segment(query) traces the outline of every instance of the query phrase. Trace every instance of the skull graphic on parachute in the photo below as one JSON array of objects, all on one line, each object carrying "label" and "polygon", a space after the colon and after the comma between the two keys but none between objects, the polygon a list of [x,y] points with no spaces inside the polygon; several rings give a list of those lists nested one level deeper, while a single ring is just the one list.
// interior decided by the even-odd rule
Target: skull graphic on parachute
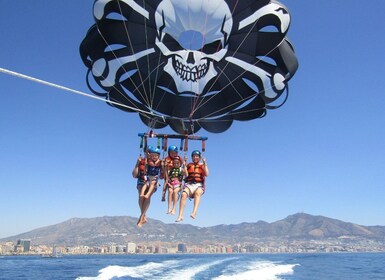
[{"label": "skull graphic on parachute", "polygon": [[[164,56],[168,58],[167,64],[163,69],[172,76],[175,82],[178,92],[192,92],[196,94],[201,94],[208,81],[217,76],[217,72],[212,64],[223,59],[227,52],[228,40],[232,27],[232,15],[226,2],[222,0],[212,1],[205,1],[199,9],[190,9],[184,1],[163,0],[159,5],[155,16],[158,33],[156,40],[156,44]],[[191,22],[187,26],[176,20],[175,15],[186,10],[189,9],[188,17]],[[162,41],[165,37],[169,37],[170,41],[176,40],[177,41],[168,45]],[[190,0],[189,5],[195,5]],[[215,11],[211,11],[214,5]],[[207,24],[202,24],[202,22],[207,22]]]},{"label": "skull graphic on parachute", "polygon": [[137,111],[145,124],[153,128],[161,128],[168,125],[178,133],[193,133],[202,128],[211,132],[222,132],[229,128],[234,120],[249,120],[262,117],[266,114],[266,110],[281,106],[272,103],[280,98],[287,88],[287,84],[298,68],[298,63],[292,46],[286,37],[290,22],[290,16],[285,7],[276,1],[264,0],[196,0],[192,1],[184,0],[142,1],[126,0],[96,0],[94,4],[94,15],[96,23],[88,32],[80,47],[81,56],[101,91],[97,91],[88,78],[88,85],[94,93],[106,97],[107,101],[112,101],[126,105],[117,108],[127,111]]}]

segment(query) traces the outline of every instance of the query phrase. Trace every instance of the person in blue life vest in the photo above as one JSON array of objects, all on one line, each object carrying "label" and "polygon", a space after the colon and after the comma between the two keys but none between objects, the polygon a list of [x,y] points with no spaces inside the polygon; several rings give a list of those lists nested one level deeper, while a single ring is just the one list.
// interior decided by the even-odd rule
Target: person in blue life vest
[{"label": "person in blue life vest", "polygon": [[205,191],[205,178],[209,175],[209,171],[206,159],[201,157],[201,151],[195,150],[191,153],[192,161],[184,167],[185,179],[185,184],[182,191],[182,195],[180,201],[179,214],[176,222],[182,221],[187,198],[194,199],[194,203],[193,210],[190,216],[191,218],[195,219],[197,213],[201,198]]},{"label": "person in blue life vest", "polygon": [[149,156],[147,157],[146,166],[146,171],[145,178],[146,184],[142,187],[142,191],[140,195],[141,196],[148,199],[152,194],[155,188],[157,187],[161,170],[160,149],[158,148],[152,148],[149,152]]},{"label": "person in blue life vest", "polygon": [[151,156],[151,152],[154,152],[154,147],[148,146],[146,150],[145,157],[142,158],[140,155],[137,160],[135,166],[132,172],[132,176],[137,179],[138,201],[139,207],[141,213],[136,226],[140,227],[147,222],[146,213],[150,205],[151,197],[156,190],[156,185],[151,191],[147,184],[148,182],[148,160]]}]

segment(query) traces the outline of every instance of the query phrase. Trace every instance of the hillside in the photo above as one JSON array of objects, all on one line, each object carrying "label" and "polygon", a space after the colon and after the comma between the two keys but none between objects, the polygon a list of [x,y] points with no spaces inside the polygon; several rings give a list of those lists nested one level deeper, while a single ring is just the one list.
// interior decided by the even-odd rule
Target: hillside
[{"label": "hillside", "polygon": [[148,241],[171,242],[183,242],[192,244],[213,243],[219,242],[234,243],[253,242],[264,239],[295,239],[302,240],[335,238],[343,236],[383,240],[385,236],[385,226],[363,226],[322,216],[315,216],[302,213],[298,213],[272,223],[261,221],[253,223],[244,223],[232,225],[220,225],[209,227],[198,227],[187,224],[166,224],[158,220],[149,219],[148,223],[143,228],[139,229],[135,226],[138,219],[126,216],[112,217],[82,218],[74,218],[61,223],[36,229],[28,232],[2,239],[1,241],[23,239],[31,239],[34,244],[63,244],[70,246],[82,244],[92,246],[113,243],[121,244],[127,242],[144,242]]}]

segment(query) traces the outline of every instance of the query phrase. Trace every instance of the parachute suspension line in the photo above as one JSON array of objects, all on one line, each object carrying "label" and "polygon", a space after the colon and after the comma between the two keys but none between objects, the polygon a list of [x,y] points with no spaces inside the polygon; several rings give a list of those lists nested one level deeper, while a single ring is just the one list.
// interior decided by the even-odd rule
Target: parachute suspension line
[{"label": "parachute suspension line", "polygon": [[[286,102],[288,98],[289,94],[289,87],[287,84],[286,88],[286,92],[284,100],[278,105],[274,106],[265,104],[265,106],[260,108],[256,108],[247,110],[242,110],[242,112],[238,112],[235,114],[243,114],[256,111],[268,109],[277,109],[284,105]],[[225,110],[228,106],[204,116],[199,120],[196,121],[199,123],[199,121],[204,122],[210,122],[210,120],[205,120],[205,118],[209,118],[210,116],[219,112],[222,110]],[[245,100],[252,98],[258,95],[260,93],[256,93],[244,99]],[[221,120],[213,120],[211,121],[220,122],[225,122],[231,120],[231,119],[225,120],[227,119],[223,119]],[[229,112],[227,115],[230,116],[236,113]],[[235,104],[243,102],[243,100],[233,103]],[[264,116],[263,114],[260,118]]]},{"label": "parachute suspension line", "polygon": [[[115,58],[120,64],[120,65],[126,74],[128,72],[115,53],[106,39],[103,35],[99,28],[98,24],[96,22],[97,30],[98,32],[101,37]],[[135,91],[139,92],[140,96],[148,103],[150,103],[146,99],[146,91],[144,87],[144,95],[139,88],[143,83],[139,84],[141,85],[136,85],[130,76],[129,78],[130,80],[135,87],[134,91]],[[130,37],[128,33],[127,27],[123,19],[122,21],[123,23],[127,34],[128,40],[129,43],[132,51],[133,51],[133,46],[132,46]],[[115,87],[115,85],[112,87],[117,90],[118,93],[129,102],[132,103],[121,90]],[[102,77],[106,79],[108,77],[103,76],[102,73],[98,73],[100,77]],[[118,0],[119,9],[121,13],[123,13],[122,12],[119,1]],[[142,82],[142,78],[139,71],[139,77]],[[138,69],[138,65],[136,60],[135,59],[135,63]]]},{"label": "parachute suspension line", "polygon": [[201,144],[202,148],[201,146],[202,153],[202,157],[205,157],[206,145],[206,140],[201,140]]},{"label": "parachute suspension line", "polygon": [[184,144],[184,152],[187,152],[188,150],[188,131],[185,131]]},{"label": "parachute suspension line", "polygon": [[[200,102],[201,104],[203,99],[201,100],[199,100],[199,95],[195,95],[195,96],[191,105],[191,112],[189,117],[192,124],[192,133],[194,133],[193,124],[191,120],[195,112],[201,107],[200,104]],[[205,16],[204,31],[205,31],[204,33],[206,34],[209,15],[209,12],[207,11]],[[237,0],[233,10],[231,12],[232,16],[235,11],[235,9],[238,4],[238,0]],[[222,46],[219,43],[216,50],[219,51]],[[195,20],[190,18],[190,22],[192,22]],[[211,88],[207,91],[209,92],[211,89]],[[203,38],[206,39],[206,36]],[[218,79],[217,77],[216,79]]]},{"label": "parachute suspension line", "polygon": [[[138,110],[140,110],[138,106],[136,106],[136,104],[130,100],[126,98],[125,94],[122,93],[121,90],[114,85],[111,87],[114,88],[120,95],[124,97],[127,101],[128,102],[134,106],[135,106],[135,109],[132,110],[139,112]],[[109,93],[107,92],[108,93],[102,95],[106,96],[106,99],[104,101],[108,103],[116,105],[116,104],[120,104],[120,103],[113,101],[109,99]],[[97,72],[98,76],[106,79],[106,77],[101,73],[93,69],[92,72]],[[89,81],[87,76],[87,83],[89,86],[90,87]],[[95,92],[91,87],[91,92],[92,90],[95,94]],[[88,70],[88,73],[91,72],[91,71],[92,70]],[[120,106],[127,107],[123,105],[122,105],[118,105]],[[144,111],[142,112],[146,112],[148,111]]]},{"label": "parachute suspension line", "polygon": [[[162,52],[158,52],[159,54],[158,59],[158,63],[154,70],[151,70],[149,66],[149,59],[147,58],[149,72],[148,76],[145,80],[149,79],[151,82],[151,74],[156,70],[155,78],[152,92],[151,93],[151,103],[149,103],[149,107],[157,111],[159,106],[160,106],[165,95],[165,91],[163,91],[162,95],[160,98],[156,108],[153,108],[153,102],[155,98],[155,94],[157,85],[158,77],[161,66],[166,62],[162,62]],[[145,20],[145,28],[146,46],[148,46],[148,39],[147,24]],[[169,83],[167,86],[169,88],[172,82],[171,79]],[[162,35],[163,34],[158,34],[157,36],[160,36],[160,40]],[[143,6],[145,6],[145,0],[143,0]],[[162,116],[162,118],[165,124],[164,116]],[[150,87],[151,89],[151,83],[150,85],[149,89]]]},{"label": "parachute suspension line", "polygon": [[[195,110],[198,101],[198,97],[196,94],[192,99],[192,101],[190,105],[191,106],[190,110],[190,114],[189,117],[191,118]],[[188,12],[189,23],[194,22],[197,20],[193,18],[192,20],[191,15],[191,11],[189,7]],[[194,32],[191,38],[190,37],[191,42],[189,43],[193,43],[194,41],[195,34]],[[207,20],[205,23],[205,29],[206,27]],[[184,126],[184,131],[186,131],[186,129]],[[206,16],[207,18],[207,13]],[[198,82],[199,84],[199,81]],[[192,88],[192,85],[191,86]]]},{"label": "parachute suspension line", "polygon": [[165,135],[162,139],[162,156],[163,160],[165,158],[165,154],[167,150],[167,135]]},{"label": "parachute suspension line", "polygon": [[[238,46],[234,52],[234,56],[237,53],[245,41],[246,39],[250,34],[253,29],[256,25],[259,20],[258,18],[257,22],[256,20],[253,25]],[[221,75],[224,75],[224,70],[226,69],[230,62],[227,62],[223,68],[224,69],[220,69],[220,73],[215,77],[215,81],[213,82],[211,87],[208,90],[209,93],[212,88],[212,87],[217,81]],[[201,100],[200,104],[199,104],[197,109],[198,109],[203,106],[221,92],[220,90],[219,92],[218,92],[214,94],[205,101]],[[247,72],[245,71],[240,75],[231,81],[229,78],[229,84],[232,86],[233,81],[237,79],[245,73]],[[236,91],[242,100],[243,98],[239,93],[236,89]],[[222,90],[227,87],[227,85],[223,87]],[[258,59],[256,63],[260,62],[259,61]],[[267,55],[266,53],[265,57]]]},{"label": "parachute suspension line", "polygon": [[[240,95],[241,99],[237,101],[232,104],[226,106],[214,112],[210,113],[206,115],[201,118],[202,119],[208,118],[222,111],[226,111],[229,107],[231,107],[240,103],[241,104],[246,100],[248,100],[252,98],[257,96],[260,93],[256,93],[252,95],[247,97],[248,98],[243,98],[238,91],[233,85],[229,78],[229,84],[224,87],[223,89],[224,89],[228,86],[231,86],[235,91],[236,92]],[[223,73],[226,78],[228,78],[226,74],[224,73]],[[230,116],[230,113],[229,114]]]},{"label": "parachute suspension line", "polygon": [[143,149],[144,155],[147,151],[148,143],[148,136],[146,135],[144,135],[144,145]]},{"label": "parachute suspension line", "polygon": [[[148,105],[151,110],[153,109],[157,110],[161,102],[159,102],[156,108],[153,108],[154,101],[155,97],[156,87],[156,82],[154,82],[153,89],[151,90],[152,86],[151,85],[151,74],[152,74],[154,70],[151,70],[150,65],[150,60],[148,55],[146,56],[147,60],[148,76],[144,79],[143,80],[142,84],[148,79],[149,86],[150,92],[149,94]],[[165,63],[161,62],[161,56],[162,58],[161,52],[159,52],[158,61],[158,65],[156,68],[156,76],[154,81],[158,81],[158,75],[160,67]],[[144,17],[145,34],[145,38],[146,46],[147,50],[149,48],[148,43],[148,31],[147,22],[145,18]],[[143,0],[143,5],[146,9],[145,3],[146,5],[145,0]],[[165,122],[163,115],[162,117],[164,122]],[[162,97],[163,99],[164,94],[164,92]]]},{"label": "parachute suspension line", "polygon": [[164,148],[163,149],[165,153],[167,151],[168,143],[168,136],[166,135],[165,134],[163,138],[164,140]]},{"label": "parachute suspension line", "polygon": [[[287,90],[286,88],[287,92],[285,99],[280,105],[274,106],[269,106],[267,105],[263,108],[258,108],[246,111],[242,111],[245,112],[250,112],[259,110],[264,109],[275,109],[280,107],[286,102],[288,95],[288,88]],[[255,94],[251,95],[246,98],[240,98],[242,99],[234,103],[234,104],[241,103],[260,94],[260,92],[256,92]],[[231,105],[228,106],[221,109],[211,113],[205,116],[203,116],[199,119],[203,119],[215,114],[231,106]],[[238,94],[240,94],[239,93],[233,85],[231,79],[227,79],[229,80],[229,84],[228,84],[222,88],[222,90],[231,85],[235,90]],[[207,100],[205,102],[201,102],[200,106],[204,105],[212,99],[215,95],[221,93],[219,92],[217,93],[216,93]],[[273,51],[280,46],[283,42],[283,39],[279,44],[268,53],[265,56],[272,52]],[[235,78],[233,80],[240,78],[243,74],[247,72],[246,70],[239,75]],[[221,70],[220,70],[223,75],[227,78],[226,74],[224,72],[225,67]],[[254,64],[249,64],[255,66],[262,59],[258,59]],[[266,88],[262,91],[273,89],[273,86]],[[231,116],[231,113],[227,114]]]},{"label": "parachute suspension line", "polygon": [[[192,110],[192,114],[201,107],[207,102],[208,102],[218,94],[221,92],[219,91],[211,96],[207,101],[202,104],[203,100],[203,98],[197,106],[194,107],[196,108],[193,112]],[[229,62],[228,61],[222,71],[216,76],[214,82],[213,82],[211,87],[209,88],[207,92],[211,92],[209,91],[213,88],[212,87],[216,82],[219,78],[222,73],[227,66]],[[245,39],[250,33],[252,29],[250,29],[250,30],[239,45],[237,49],[235,50],[234,54],[237,53],[237,52],[245,40]],[[234,6],[232,12],[231,10],[231,15],[233,16],[237,6],[238,6],[239,0],[237,0]],[[220,47],[218,44],[217,51],[219,51]],[[255,22],[254,25],[256,24]],[[224,43],[226,43],[225,41]]]},{"label": "parachute suspension line", "polygon": [[[250,65],[254,66],[261,61],[263,57],[264,58],[274,51],[284,42],[285,38],[283,38],[280,43],[275,46],[275,47],[265,54],[264,54],[262,58],[258,58],[256,62]],[[259,20],[255,21],[253,25],[250,29],[237,48],[234,52],[234,54],[236,54],[245,41],[247,37],[251,32],[258,22]],[[199,107],[203,106],[218,94],[221,92],[219,91],[203,102],[203,98],[197,109],[199,109]],[[230,62],[227,62],[224,67],[224,68],[220,70],[220,72],[215,79],[215,83],[217,81],[221,74],[225,75],[224,71]],[[232,80],[228,79],[229,81],[229,85],[233,83],[233,81],[238,79],[242,76],[248,71],[245,70],[235,78]],[[240,95],[241,98],[240,103],[241,103],[246,100],[259,94],[259,92],[254,95],[247,97],[249,98],[244,98]],[[282,104],[277,107],[277,108],[283,105],[285,102],[282,103]],[[222,88],[222,90],[228,86],[228,85],[227,85]],[[204,116],[200,119],[203,119],[208,116]],[[209,87],[208,92],[212,89],[210,88]],[[209,114],[213,116],[214,113]],[[270,87],[269,89],[271,89],[274,87]],[[264,89],[265,92],[267,89]],[[260,109],[256,109],[254,110],[258,110]],[[237,92],[239,95],[238,91]]]},{"label": "parachute suspension line", "polygon": [[[149,96],[150,94],[150,101],[149,105],[151,109],[153,107],[154,97],[154,92],[151,92],[151,80],[152,79],[148,78],[149,87],[148,87],[150,90]],[[148,44],[148,39],[147,24],[146,19],[147,18],[143,17],[145,30],[145,35],[146,49],[149,49]],[[148,77],[150,77],[150,66],[149,57],[148,55],[146,56],[148,72]],[[145,3],[145,1],[143,0],[143,7],[146,8]],[[128,35],[128,30],[127,33]],[[142,76],[141,79],[142,81]]]},{"label": "parachute suspension line", "polygon": [[[155,98],[156,87],[157,85],[159,70],[163,63],[161,63],[161,52],[159,52],[158,61],[156,69],[155,80],[152,91],[153,95],[153,98]],[[151,79],[150,77],[153,71],[150,71],[150,67],[148,67],[149,69],[148,79],[152,80]],[[156,108],[153,109],[157,110],[161,102],[159,102]],[[162,100],[165,94],[164,91],[161,100]],[[147,38],[146,41],[147,43]],[[149,64],[149,61],[148,62]],[[152,100],[153,102],[153,99]]]},{"label": "parachute suspension line", "polygon": [[142,150],[144,153],[144,148],[143,150],[144,144],[144,136],[142,136],[140,142],[140,150],[139,155],[141,158],[142,154]]},{"label": "parachute suspension line", "polygon": [[[165,95],[165,91],[163,91],[162,96],[161,96],[157,105],[154,109],[153,104],[155,98],[155,94],[158,80],[159,70],[164,63],[161,58],[162,58],[162,54],[163,53],[159,52],[157,65],[154,70],[151,70],[149,64],[149,59],[147,55],[148,69],[148,75],[144,80],[140,86],[148,79],[149,79],[150,87],[150,93],[151,97],[152,98],[148,99],[148,104],[147,104],[152,111],[153,109],[157,111],[159,106],[160,106],[161,102]],[[151,76],[154,71],[156,71],[153,87],[152,91],[151,89]],[[145,27],[146,33],[146,47],[148,43],[147,28],[147,24],[145,24],[146,28]],[[163,115],[161,116],[165,124],[165,119]],[[168,88],[172,82],[170,81],[168,85]],[[144,4],[144,0],[143,1],[143,6]],[[160,91],[158,94],[160,95]]]},{"label": "parachute suspension line", "polygon": [[[131,49],[132,53],[134,53],[134,49],[132,43],[131,38],[128,31],[127,25],[123,18],[121,20],[124,26],[126,33],[128,42]],[[147,105],[151,108],[152,107],[146,91],[146,87],[143,87],[143,89],[144,93],[142,95],[142,93],[139,89],[138,91],[141,96],[144,99],[142,100],[146,100]],[[141,83],[139,86],[137,86],[135,90],[136,90],[143,85],[144,81],[140,71],[138,72]],[[123,15],[123,12],[120,3],[120,1],[117,1],[119,9],[120,14]],[[137,60],[135,60],[135,64],[138,70],[139,66]],[[121,65],[123,68],[126,73],[127,71],[123,65]],[[148,46],[146,41],[146,46],[148,51]],[[130,76],[131,83],[132,82],[133,82],[131,78]],[[114,53],[115,57],[116,57],[115,53],[112,51]],[[104,38],[103,36],[103,40],[105,40]],[[144,20],[145,22],[145,17]]]},{"label": "parachute suspension line", "polygon": [[157,137],[157,148],[160,149],[161,149],[161,138],[159,137]]},{"label": "parachute suspension line", "polygon": [[202,141],[202,152],[203,154],[206,150],[206,140],[202,140],[201,143]]},{"label": "parachute suspension line", "polygon": [[183,151],[184,147],[183,148],[184,140],[181,136],[180,141],[180,145],[179,150],[182,151]]},{"label": "parachute suspension line", "polygon": [[[127,73],[127,71],[124,66],[124,65],[121,64],[121,62],[114,52],[101,32],[99,28],[97,28],[98,32],[103,40],[106,44],[115,58],[120,64],[120,65],[125,72]],[[114,85],[112,87],[124,98],[128,101],[132,103],[126,96],[125,94],[121,92],[121,90]],[[138,91],[143,98],[144,98],[145,94],[144,96],[139,89],[139,85],[138,87],[134,82],[131,77],[129,77],[130,81],[135,85],[135,87],[134,91]],[[102,78],[106,79],[108,78],[104,76],[103,73],[97,72],[99,73],[97,73],[99,77],[104,77]],[[92,71],[96,71],[94,68]]]},{"label": "parachute suspension line", "polygon": [[192,134],[194,134],[195,129],[194,126],[194,121],[193,123],[192,119],[190,119],[190,125]]},{"label": "parachute suspension line", "polygon": [[188,143],[188,132],[189,131],[185,130],[184,142],[185,146],[184,144],[183,155],[184,159],[187,159]]},{"label": "parachute suspension line", "polygon": [[233,16],[237,6],[238,6],[239,0],[237,0],[232,11],[231,12],[232,17]]},{"label": "parachute suspension line", "polygon": [[[110,103],[114,105],[123,107],[139,113],[143,113],[150,114],[149,112],[141,110],[141,109],[129,106],[118,102],[107,100],[103,98],[85,93],[81,91],[76,90],[63,86],[53,83],[39,79],[19,73],[2,68],[0,68],[0,72],[13,76],[41,84],[59,89],[70,92],[87,97],[95,99],[101,101]],[[155,114],[151,114],[151,115],[156,116]]]}]

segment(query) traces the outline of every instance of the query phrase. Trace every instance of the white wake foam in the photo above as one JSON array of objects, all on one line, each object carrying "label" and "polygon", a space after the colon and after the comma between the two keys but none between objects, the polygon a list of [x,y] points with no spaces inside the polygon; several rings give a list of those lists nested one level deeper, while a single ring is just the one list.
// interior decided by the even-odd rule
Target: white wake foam
[{"label": "white wake foam", "polygon": [[241,264],[238,268],[233,267],[233,269],[226,272],[222,275],[212,279],[215,280],[256,280],[254,279],[263,280],[278,280],[282,279],[278,276],[287,275],[293,275],[294,271],[295,264],[280,264],[272,262],[258,260],[260,261],[255,261],[245,266]]},{"label": "white wake foam", "polygon": [[185,268],[179,268],[174,270],[169,273],[163,278],[161,279],[166,280],[189,280],[193,278],[197,274],[207,270],[214,266],[222,263],[229,260],[230,259],[225,259],[211,262],[203,264],[191,266],[188,259],[184,260],[186,261],[184,267],[187,267]]},{"label": "white wake foam", "polygon": [[[130,277],[138,279],[177,280],[191,280],[199,274],[212,270],[222,275],[212,279],[213,280],[276,280],[281,280],[280,276],[293,274],[296,264],[285,264],[262,260],[254,260],[249,262],[236,258],[228,258],[206,262],[202,263],[193,259],[185,258],[187,259],[171,260],[158,263],[152,262],[137,266],[131,267],[125,266],[111,265],[99,270],[99,275],[95,277],[79,277],[75,280],[107,280],[116,279],[122,277]],[[225,264],[221,266],[224,262]]]},{"label": "white wake foam", "polygon": [[105,267],[99,271],[99,275],[95,277],[79,277],[75,280],[109,280],[117,277],[117,278],[121,277],[128,276],[136,278],[142,278],[147,279],[155,273],[159,272],[168,267],[172,266],[177,261],[164,261],[166,262],[158,263],[150,262],[146,264],[139,266],[132,267],[120,266],[114,265]]}]

